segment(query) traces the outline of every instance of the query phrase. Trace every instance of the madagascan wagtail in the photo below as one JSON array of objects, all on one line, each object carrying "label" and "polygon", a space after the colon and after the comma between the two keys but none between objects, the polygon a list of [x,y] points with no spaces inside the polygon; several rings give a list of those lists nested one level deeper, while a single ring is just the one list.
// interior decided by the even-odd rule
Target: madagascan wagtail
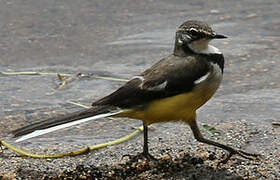
[{"label": "madagascan wagtail", "polygon": [[121,87],[111,94],[93,103],[91,108],[60,117],[49,119],[20,128],[12,132],[16,137],[23,136],[16,141],[20,141],[43,134],[84,122],[105,117],[126,117],[143,121],[144,133],[144,143],[142,155],[150,159],[152,158],[148,150],[148,125],[161,122],[182,121],[189,125],[196,139],[201,142],[219,147],[229,152],[229,154],[223,162],[227,162],[232,155],[237,154],[248,159],[257,155],[238,150],[220,143],[206,139],[203,137],[196,122],[196,110],[204,104],[211,98],[218,88],[222,80],[224,65],[224,59],[223,54],[215,47],[208,44],[212,39],[221,39],[226,38],[226,36],[215,33],[209,25],[200,21],[188,21],[180,25],[176,33],[175,40],[174,53],[162,59],[144,72],[134,77]]}]

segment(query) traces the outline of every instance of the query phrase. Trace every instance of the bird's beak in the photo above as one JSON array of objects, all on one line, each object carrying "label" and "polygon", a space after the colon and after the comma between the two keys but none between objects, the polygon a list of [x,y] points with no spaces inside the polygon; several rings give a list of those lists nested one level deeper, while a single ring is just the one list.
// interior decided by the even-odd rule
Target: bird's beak
[{"label": "bird's beak", "polygon": [[217,34],[215,33],[211,35],[211,38],[216,39],[223,39],[228,37],[226,36],[221,34]]}]

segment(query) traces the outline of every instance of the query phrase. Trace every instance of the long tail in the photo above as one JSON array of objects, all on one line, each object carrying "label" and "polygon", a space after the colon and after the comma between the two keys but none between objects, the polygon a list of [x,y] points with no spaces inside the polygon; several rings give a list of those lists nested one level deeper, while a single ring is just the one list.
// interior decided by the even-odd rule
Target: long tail
[{"label": "long tail", "polygon": [[118,114],[122,112],[122,110],[115,111],[111,112],[107,106],[99,106],[97,107],[92,107],[89,109],[75,112],[67,115],[54,118],[47,119],[43,121],[26,126],[15,130],[11,132],[16,137],[21,136],[23,136],[16,140],[16,142],[18,142],[23,141],[27,139],[52,132],[61,129],[75,125],[85,122],[101,118],[112,116]]}]

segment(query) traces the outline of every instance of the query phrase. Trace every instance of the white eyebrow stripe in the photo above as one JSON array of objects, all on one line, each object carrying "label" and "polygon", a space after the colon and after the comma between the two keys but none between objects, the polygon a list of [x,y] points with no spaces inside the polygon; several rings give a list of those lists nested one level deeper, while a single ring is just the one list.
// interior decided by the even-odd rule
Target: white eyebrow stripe
[{"label": "white eyebrow stripe", "polygon": [[198,32],[198,30],[194,28],[190,28],[190,31],[193,30],[197,32]]},{"label": "white eyebrow stripe", "polygon": [[196,85],[202,83],[204,81],[209,77],[210,73],[209,71],[208,73],[198,79],[194,81],[194,85],[195,83]]}]

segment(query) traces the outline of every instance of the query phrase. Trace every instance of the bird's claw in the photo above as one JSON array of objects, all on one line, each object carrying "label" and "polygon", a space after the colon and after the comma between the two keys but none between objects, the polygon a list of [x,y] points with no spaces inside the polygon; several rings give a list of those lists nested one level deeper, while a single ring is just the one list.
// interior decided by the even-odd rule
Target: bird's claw
[{"label": "bird's claw", "polygon": [[3,153],[4,147],[2,146],[2,142],[0,140],[0,153]]},{"label": "bird's claw", "polygon": [[252,160],[261,156],[261,154],[250,153],[240,150],[232,150],[234,151],[230,151],[228,156],[223,160],[218,163],[218,165],[222,164],[226,164],[232,156],[236,154],[246,159]]},{"label": "bird's claw", "polygon": [[129,157],[129,159],[133,162],[138,161],[140,159],[144,159],[148,161],[156,162],[159,160],[157,159],[150,154],[150,153],[143,152],[141,153],[136,154],[138,155],[133,156],[128,154],[124,155],[123,154],[123,158],[125,157]]}]

